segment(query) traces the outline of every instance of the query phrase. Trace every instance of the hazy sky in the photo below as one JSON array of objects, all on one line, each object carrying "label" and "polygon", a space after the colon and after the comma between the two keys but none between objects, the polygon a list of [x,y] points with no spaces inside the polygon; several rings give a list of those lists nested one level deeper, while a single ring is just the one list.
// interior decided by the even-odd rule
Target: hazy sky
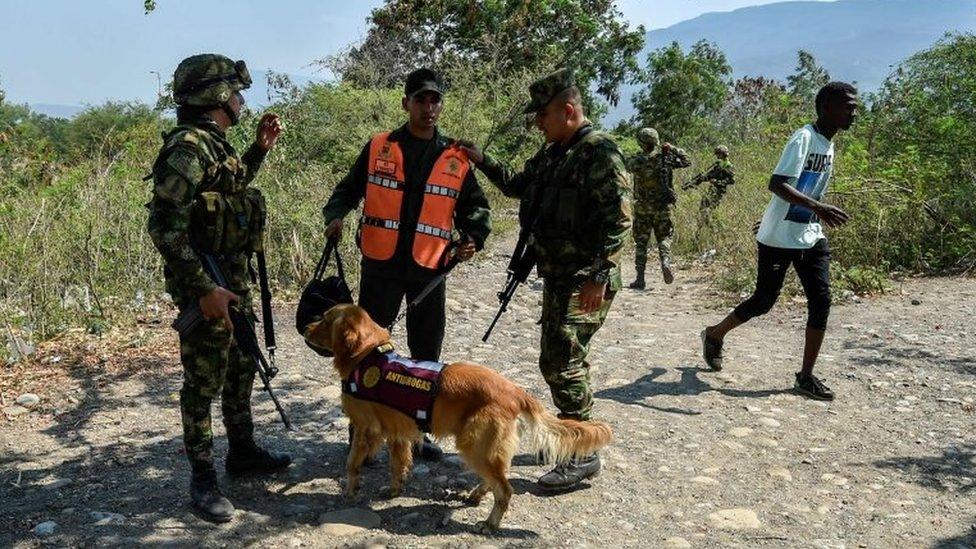
[{"label": "hazy sky", "polygon": [[[157,85],[152,70],[162,73],[165,82],[181,58],[194,53],[212,51],[247,60],[250,67],[297,74],[316,75],[310,63],[364,37],[366,17],[372,8],[382,4],[382,0],[157,0],[158,10],[145,16],[140,0],[0,0],[0,87],[6,91],[8,100],[15,103],[97,104],[109,99],[154,99]],[[664,27],[705,13],[773,2],[777,0],[620,0],[617,5],[634,25],[643,23],[648,29]]]}]

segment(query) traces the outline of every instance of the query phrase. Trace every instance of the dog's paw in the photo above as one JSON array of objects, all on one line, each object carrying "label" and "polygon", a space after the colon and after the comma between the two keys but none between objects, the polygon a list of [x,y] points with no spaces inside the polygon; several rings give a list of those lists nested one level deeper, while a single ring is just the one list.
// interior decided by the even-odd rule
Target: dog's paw
[{"label": "dog's paw", "polygon": [[391,486],[383,486],[379,491],[380,497],[387,499],[392,499],[400,496],[401,492],[400,488],[395,489]]},{"label": "dog's paw", "polygon": [[484,535],[491,535],[497,532],[499,526],[494,526],[487,520],[483,520],[485,521],[480,521],[475,525],[474,530],[476,533]]}]

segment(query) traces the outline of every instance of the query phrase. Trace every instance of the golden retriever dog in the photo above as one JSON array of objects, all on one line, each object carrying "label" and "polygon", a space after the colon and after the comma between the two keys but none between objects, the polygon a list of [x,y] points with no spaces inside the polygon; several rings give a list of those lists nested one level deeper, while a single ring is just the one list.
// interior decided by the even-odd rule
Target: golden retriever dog
[{"label": "golden retriever dog", "polygon": [[[548,460],[561,461],[587,455],[608,444],[612,437],[611,427],[604,422],[561,419],[548,412],[538,400],[500,374],[484,366],[466,362],[454,362],[443,367],[431,419],[431,434],[439,440],[453,435],[458,451],[467,466],[481,476],[481,482],[465,499],[476,506],[489,490],[494,494],[494,505],[487,520],[478,524],[481,531],[498,529],[513,492],[507,476],[520,436],[526,439],[533,452],[539,452]],[[342,405],[354,431],[352,446],[348,456],[346,495],[351,498],[357,492],[363,460],[377,452],[383,440],[388,444],[391,468],[391,496],[398,495],[412,466],[411,445],[422,437],[414,419],[386,405],[356,398],[343,392]],[[344,381],[352,374],[359,363],[376,348],[389,342],[389,332],[377,325],[362,308],[352,304],[342,304],[329,309],[320,320],[309,325],[305,331],[306,340],[334,352],[334,366]]]}]

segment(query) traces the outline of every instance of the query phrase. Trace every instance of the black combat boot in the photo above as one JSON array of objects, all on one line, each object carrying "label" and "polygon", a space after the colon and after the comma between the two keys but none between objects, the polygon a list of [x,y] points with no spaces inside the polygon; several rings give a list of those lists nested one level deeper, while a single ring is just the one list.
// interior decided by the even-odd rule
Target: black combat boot
[{"label": "black combat boot", "polygon": [[645,279],[643,272],[640,272],[633,282],[629,286],[630,289],[642,290],[646,288],[646,284]]},{"label": "black combat boot", "polygon": [[634,289],[645,289],[646,286],[644,273],[646,266],[646,261],[636,260],[636,272],[637,272],[635,280],[629,286],[629,288]]},{"label": "black combat boot", "polygon": [[208,520],[220,523],[228,522],[232,519],[235,509],[231,502],[223,496],[218,486],[215,471],[211,469],[193,473],[191,479],[190,491],[192,507],[200,513]]},{"label": "black combat boot", "polygon": [[438,462],[443,458],[443,450],[425,435],[422,441],[414,444],[413,451],[414,456],[427,461]]},{"label": "black combat boot", "polygon": [[538,483],[543,489],[551,491],[562,491],[574,488],[584,480],[597,476],[601,469],[601,463],[598,454],[594,453],[583,457],[558,464],[553,470],[540,477]]},{"label": "black combat boot", "polygon": [[290,455],[284,453],[270,452],[259,447],[252,440],[238,441],[231,440],[225,466],[228,476],[236,478],[248,475],[262,475],[276,472],[286,468],[290,465],[292,460]]}]

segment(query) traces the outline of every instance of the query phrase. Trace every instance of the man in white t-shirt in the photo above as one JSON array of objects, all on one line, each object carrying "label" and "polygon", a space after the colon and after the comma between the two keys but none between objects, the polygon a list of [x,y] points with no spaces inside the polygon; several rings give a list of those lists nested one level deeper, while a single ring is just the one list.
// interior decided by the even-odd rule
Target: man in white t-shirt
[{"label": "man in white t-shirt", "polygon": [[812,373],[824,337],[830,306],[829,264],[830,253],[821,223],[833,228],[842,225],[850,219],[843,209],[821,202],[833,172],[834,148],[832,138],[838,131],[849,129],[856,118],[857,92],[849,83],[831,82],[819,91],[816,98],[817,121],[797,130],[786,145],[769,183],[769,189],[774,195],[765,211],[757,234],[758,248],[758,273],[755,293],[717,325],[706,327],[701,333],[704,361],[713,370],[722,370],[722,347],[725,335],[731,330],[752,318],[766,313],[772,308],[780,292],[788,267],[792,264],[798,275],[808,302],[808,317],[802,366],[796,377],[794,390],[802,395],[819,400],[833,400],[834,393]]}]

